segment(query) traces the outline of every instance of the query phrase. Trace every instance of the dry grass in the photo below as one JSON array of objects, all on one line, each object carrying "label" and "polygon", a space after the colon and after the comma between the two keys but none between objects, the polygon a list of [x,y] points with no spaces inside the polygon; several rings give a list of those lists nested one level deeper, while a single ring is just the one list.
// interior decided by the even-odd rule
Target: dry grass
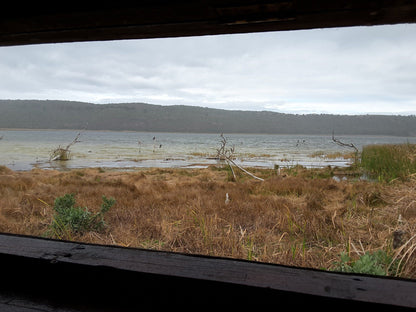
[{"label": "dry grass", "polygon": [[349,159],[353,160],[355,156],[355,153],[353,152],[338,152],[326,153],[323,151],[317,151],[312,153],[308,156],[313,157],[320,157],[326,159]]},{"label": "dry grass", "polygon": [[[90,211],[99,211],[102,195],[115,198],[117,202],[105,216],[107,227],[103,232],[88,232],[82,235],[73,235],[70,239],[78,241],[218,256],[308,267],[330,269],[342,251],[358,257],[357,249],[366,251],[385,250],[396,256],[403,266],[402,276],[415,279],[416,219],[416,181],[386,184],[352,180],[337,182],[330,178],[317,178],[307,170],[296,170],[296,177],[282,171],[280,176],[274,170],[257,170],[252,172],[264,178],[264,183],[247,178],[234,182],[228,181],[228,172],[217,168],[197,169],[152,169],[127,172],[96,169],[73,170],[64,172],[36,169],[26,172],[15,172],[0,166],[0,231],[40,236],[46,234],[52,219],[54,198],[69,193],[75,193],[78,206],[88,206]],[[393,237],[402,230],[400,237],[401,242],[393,248]],[[226,193],[229,193],[230,203],[225,203]]]}]

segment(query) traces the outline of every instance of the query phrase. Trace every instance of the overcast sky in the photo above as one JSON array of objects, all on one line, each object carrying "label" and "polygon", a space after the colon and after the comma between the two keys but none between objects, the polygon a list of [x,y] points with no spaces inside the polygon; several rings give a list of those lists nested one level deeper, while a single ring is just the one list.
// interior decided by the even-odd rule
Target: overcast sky
[{"label": "overcast sky", "polygon": [[289,113],[324,113],[347,114],[377,113],[394,114],[416,114],[416,24],[404,25],[326,29],[180,38],[55,44],[9,47],[0,47],[0,99],[52,99],[82,101],[96,103],[144,102],[153,104],[170,105],[178,104],[238,110],[268,110]]}]

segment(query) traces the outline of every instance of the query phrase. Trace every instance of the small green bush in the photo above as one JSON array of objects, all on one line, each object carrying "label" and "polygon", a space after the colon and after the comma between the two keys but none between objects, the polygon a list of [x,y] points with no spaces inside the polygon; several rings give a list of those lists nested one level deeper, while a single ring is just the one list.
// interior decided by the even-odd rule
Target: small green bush
[{"label": "small green bush", "polygon": [[389,275],[389,271],[391,271],[393,266],[391,267],[392,259],[384,250],[380,250],[373,253],[366,252],[363,256],[362,254],[359,259],[354,261],[345,253],[341,253],[339,262],[335,262],[334,266],[332,270],[335,271],[349,273],[367,274],[374,275]]},{"label": "small green bush", "polygon": [[104,196],[102,196],[103,203],[102,203],[100,211],[96,213],[91,213],[87,207],[76,207],[74,194],[65,194],[63,197],[56,197],[53,208],[55,212],[50,228],[50,235],[56,237],[61,238],[69,236],[74,233],[81,234],[88,231],[99,231],[103,229],[105,225],[104,218],[104,214],[115,204],[115,199],[111,198],[109,199]]}]

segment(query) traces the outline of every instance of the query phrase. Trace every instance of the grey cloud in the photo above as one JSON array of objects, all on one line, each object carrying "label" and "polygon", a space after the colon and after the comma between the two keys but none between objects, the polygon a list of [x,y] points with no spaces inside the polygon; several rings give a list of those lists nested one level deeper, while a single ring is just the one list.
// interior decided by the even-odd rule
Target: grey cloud
[{"label": "grey cloud", "polygon": [[299,112],[343,112],[349,109],[359,112],[366,109],[396,110],[399,104],[406,110],[414,104],[416,76],[416,39],[414,35],[416,25],[398,25],[394,26],[365,27],[215,36],[80,43],[0,48],[0,97],[15,98],[55,98],[98,102],[135,101],[169,105],[180,104],[239,109],[263,110],[269,109]]}]

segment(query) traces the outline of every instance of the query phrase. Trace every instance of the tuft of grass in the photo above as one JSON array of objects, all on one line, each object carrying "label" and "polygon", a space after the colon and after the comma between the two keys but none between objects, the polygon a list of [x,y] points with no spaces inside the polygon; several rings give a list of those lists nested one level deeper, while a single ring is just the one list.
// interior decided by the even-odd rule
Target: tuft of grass
[{"label": "tuft of grass", "polygon": [[392,262],[392,265],[389,266],[389,270],[393,272],[395,276],[409,276],[414,277],[414,270],[416,263],[415,255],[416,253],[416,235],[414,235],[399,248],[397,250]]},{"label": "tuft of grass", "polygon": [[66,194],[63,196],[55,199],[53,208],[55,212],[50,228],[50,235],[58,238],[69,237],[73,234],[81,234],[90,230],[98,231],[102,230],[105,225],[104,218],[104,214],[115,204],[115,199],[111,198],[109,199],[104,196],[102,196],[103,203],[99,212],[94,214],[89,211],[87,207],[76,207],[74,194]]},{"label": "tuft of grass", "polygon": [[5,166],[1,165],[0,166],[0,173],[7,173],[12,171]]},{"label": "tuft of grass", "polygon": [[395,144],[373,145],[364,146],[361,155],[361,166],[372,178],[376,178],[380,181],[388,182],[397,179],[405,180],[412,174],[416,173],[416,144],[410,144]]},{"label": "tuft of grass", "polygon": [[324,151],[319,151],[316,151],[310,154],[309,157],[319,158],[328,159],[354,159],[355,157],[355,153],[353,152],[341,153],[343,152],[334,152],[328,153]]}]

